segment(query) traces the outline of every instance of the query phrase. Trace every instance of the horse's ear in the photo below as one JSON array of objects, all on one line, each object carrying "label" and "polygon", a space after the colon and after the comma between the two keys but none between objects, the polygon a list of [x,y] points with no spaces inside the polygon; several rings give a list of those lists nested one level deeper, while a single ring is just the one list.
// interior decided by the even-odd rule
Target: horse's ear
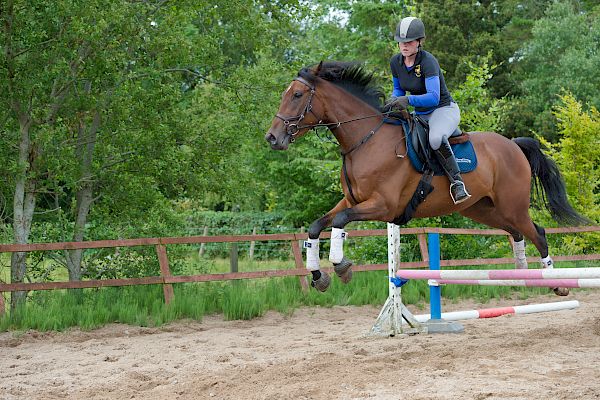
[{"label": "horse's ear", "polygon": [[321,69],[322,69],[323,61],[320,61],[320,62],[314,71],[314,74],[317,75],[318,75]]}]

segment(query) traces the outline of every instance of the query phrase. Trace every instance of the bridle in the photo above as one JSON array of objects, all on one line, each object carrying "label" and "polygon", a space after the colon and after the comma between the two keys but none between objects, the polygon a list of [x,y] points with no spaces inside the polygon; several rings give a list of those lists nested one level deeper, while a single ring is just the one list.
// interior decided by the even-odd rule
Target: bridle
[{"label": "bridle", "polygon": [[[386,117],[394,111],[388,111],[384,112],[351,119],[344,121],[329,123],[322,123],[322,120],[317,117],[312,110],[312,101],[316,91],[316,87],[302,77],[298,76],[292,80],[297,81],[307,86],[310,90],[309,98],[302,112],[296,116],[288,117],[283,116],[278,113],[274,116],[283,121],[286,131],[286,135],[290,137],[290,143],[293,143],[299,131],[306,128],[311,129],[319,127],[326,127],[332,129],[334,129],[344,124],[361,120],[383,116]],[[308,113],[312,114],[318,122],[313,124],[300,125]]]},{"label": "bridle", "polygon": [[[308,100],[302,112],[296,116],[288,117],[282,116],[277,112],[276,117],[283,121],[286,131],[286,135],[290,136],[290,143],[294,142],[296,136],[301,129],[307,128],[311,129],[317,126],[322,126],[321,122],[312,110],[312,101],[316,91],[314,85],[313,85],[302,77],[296,77],[293,81],[297,81],[307,86],[310,90]],[[311,112],[319,122],[317,124],[307,125],[299,125],[304,119],[307,113]]]}]

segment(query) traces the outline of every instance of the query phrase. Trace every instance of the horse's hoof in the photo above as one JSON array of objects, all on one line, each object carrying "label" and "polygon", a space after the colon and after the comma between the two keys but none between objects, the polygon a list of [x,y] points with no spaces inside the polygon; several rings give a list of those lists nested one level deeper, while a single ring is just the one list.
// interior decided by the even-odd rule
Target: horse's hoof
[{"label": "horse's hoof", "polygon": [[342,282],[346,285],[352,278],[352,272],[351,267],[353,263],[349,260],[347,258],[343,257],[342,261],[338,264],[334,264],[334,270]]},{"label": "horse's hoof", "polygon": [[346,272],[341,275],[338,275],[342,283],[346,284],[350,282],[352,278],[352,270],[350,269],[349,268]]},{"label": "horse's hoof", "polygon": [[312,280],[311,285],[312,286],[316,289],[321,292],[325,292],[328,288],[330,284],[331,280],[330,276],[325,272],[321,270],[321,275],[319,279],[315,280]]},{"label": "horse's hoof", "polygon": [[554,293],[559,296],[568,296],[570,292],[569,288],[562,288],[558,287],[560,288],[553,288]]}]

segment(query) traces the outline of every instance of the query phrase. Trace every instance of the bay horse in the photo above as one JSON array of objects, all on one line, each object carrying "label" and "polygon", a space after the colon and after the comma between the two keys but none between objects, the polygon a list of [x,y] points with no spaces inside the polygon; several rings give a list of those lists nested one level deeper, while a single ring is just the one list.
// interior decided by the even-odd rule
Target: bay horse
[{"label": "bay horse", "polygon": [[[290,144],[315,127],[327,126],[338,141],[344,161],[340,176],[344,197],[328,212],[310,225],[307,244],[307,267],[312,273],[312,287],[325,292],[331,281],[326,271],[320,271],[318,250],[320,232],[332,225],[330,258],[337,274],[345,284],[351,279],[351,262],[343,256],[344,227],[351,221],[376,221],[391,222],[404,213],[422,176],[403,155],[407,152],[406,136],[401,127],[384,123],[385,114],[382,110],[383,91],[372,84],[372,76],[360,64],[339,62],[322,62],[316,66],[303,68],[284,92],[279,109],[265,137],[273,150],[286,150]],[[531,241],[539,251],[543,268],[553,268],[553,262],[549,254],[544,229],[533,222],[529,214],[533,178],[535,189],[540,189],[543,203],[556,221],[568,224],[580,224],[590,222],[577,213],[568,202],[564,183],[556,164],[542,153],[538,142],[530,138],[518,138],[511,140],[494,132],[468,132],[468,137],[474,147],[478,163],[476,170],[462,175],[472,198],[454,205],[449,194],[449,180],[444,176],[433,176],[431,183],[435,189],[415,210],[413,218],[441,216],[457,212],[477,222],[507,231],[513,237],[516,268],[527,268],[524,237]],[[557,295],[568,295],[568,288],[555,288]]]}]

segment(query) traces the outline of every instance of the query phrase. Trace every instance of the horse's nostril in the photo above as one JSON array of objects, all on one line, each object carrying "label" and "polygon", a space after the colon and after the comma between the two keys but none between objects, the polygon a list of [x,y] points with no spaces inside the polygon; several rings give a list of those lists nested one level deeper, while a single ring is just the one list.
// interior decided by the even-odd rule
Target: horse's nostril
[{"label": "horse's nostril", "polygon": [[273,134],[269,133],[265,136],[265,138],[269,143],[274,144],[275,144],[277,140],[275,136]]}]

